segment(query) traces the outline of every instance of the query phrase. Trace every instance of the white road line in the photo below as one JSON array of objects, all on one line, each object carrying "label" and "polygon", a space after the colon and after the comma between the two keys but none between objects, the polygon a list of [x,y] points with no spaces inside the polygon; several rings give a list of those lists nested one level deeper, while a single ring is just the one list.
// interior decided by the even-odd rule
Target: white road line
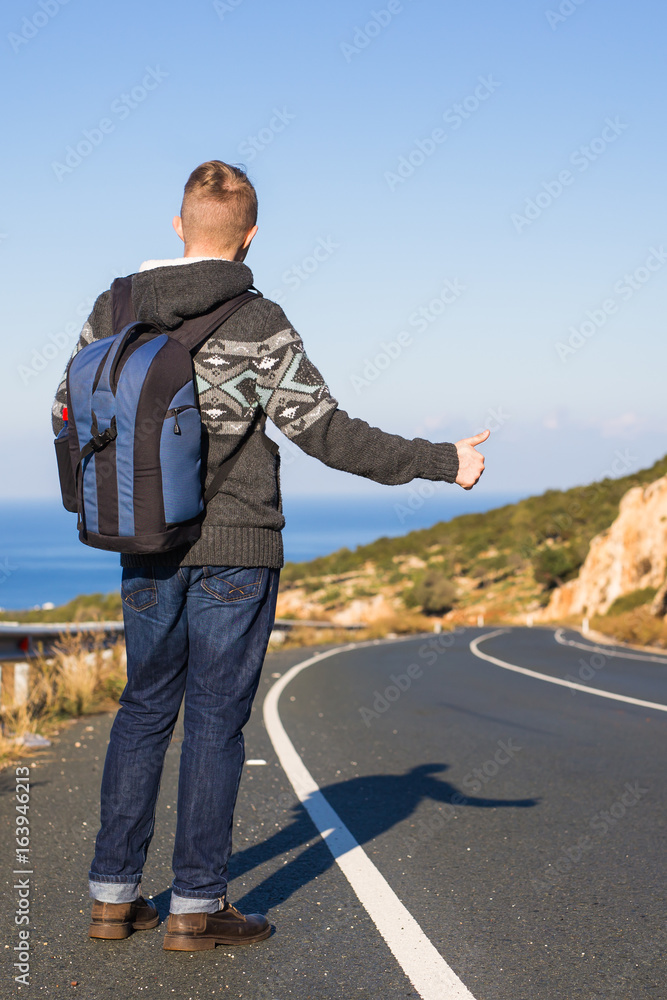
[{"label": "white road line", "polygon": [[376,640],[344,646],[318,654],[292,667],[270,689],[264,701],[264,722],[275,751],[299,799],[303,804],[337,863],[399,964],[423,1000],[476,1000],[444,960],[404,905],[329,804],[293,746],[282,724],[278,709],[279,698],[286,686],[304,669],[329,657],[363,647],[382,644]]},{"label": "white road line", "polygon": [[590,652],[597,652],[608,657],[617,657],[649,662],[654,662],[667,665],[667,657],[654,656],[644,653],[625,652],[609,649],[606,645],[602,644],[595,646],[589,644],[585,644],[572,640],[568,640],[564,638],[564,629],[560,628],[555,631],[555,640],[560,644],[575,647]]},{"label": "white road line", "polygon": [[481,636],[471,642],[469,646],[472,653],[479,658],[495,664],[503,668],[554,684],[578,690],[590,694],[639,706],[667,712],[667,705],[647,701],[603,690],[597,689],[574,682],[557,678],[535,671],[509,663],[480,651],[477,645],[481,642],[507,632],[507,629],[500,629]]}]

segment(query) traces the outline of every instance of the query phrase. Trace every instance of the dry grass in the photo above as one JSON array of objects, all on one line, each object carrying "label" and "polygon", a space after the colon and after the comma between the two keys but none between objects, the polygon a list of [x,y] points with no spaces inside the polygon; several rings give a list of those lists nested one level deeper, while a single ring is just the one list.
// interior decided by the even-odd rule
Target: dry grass
[{"label": "dry grass", "polygon": [[0,770],[20,757],[24,751],[16,742],[16,739],[30,733],[39,733],[46,736],[44,729],[49,727],[34,719],[27,705],[4,705],[0,711]]},{"label": "dry grass", "polygon": [[384,637],[433,631],[433,619],[415,611],[409,610],[404,612],[397,612],[371,623],[365,629],[351,630],[344,630],[340,628],[323,629],[303,628],[295,628],[286,633],[286,639],[278,645],[271,645],[271,649],[279,648],[283,649],[322,645],[344,645],[351,642],[357,642]]},{"label": "dry grass", "polygon": [[667,647],[667,623],[664,619],[653,617],[648,606],[644,606],[615,615],[595,616],[590,623],[593,629],[620,641],[633,645]]},{"label": "dry grass", "polygon": [[354,634],[367,639],[384,638],[389,636],[414,634],[433,631],[435,619],[422,614],[418,609],[407,609],[392,613],[371,623],[363,632]]},{"label": "dry grass", "polygon": [[26,703],[17,703],[6,695],[0,710],[0,767],[21,755],[22,751],[17,739],[29,734],[51,735],[63,720],[110,709],[116,703],[125,683],[126,673],[125,647],[122,640],[106,646],[99,637],[82,634],[61,636],[49,656],[40,653],[29,661],[29,693]]},{"label": "dry grass", "polygon": [[270,651],[277,649],[285,649],[324,645],[343,645],[358,638],[359,632],[350,632],[340,629],[331,629],[295,628],[285,633],[285,639],[279,644],[271,644]]}]

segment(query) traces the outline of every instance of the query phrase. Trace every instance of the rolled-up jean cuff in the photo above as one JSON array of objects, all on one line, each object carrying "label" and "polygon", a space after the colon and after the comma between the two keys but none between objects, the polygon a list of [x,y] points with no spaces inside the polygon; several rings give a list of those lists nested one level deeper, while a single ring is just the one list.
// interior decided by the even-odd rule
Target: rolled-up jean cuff
[{"label": "rolled-up jean cuff", "polygon": [[170,906],[170,912],[174,914],[193,913],[215,913],[224,907],[225,897],[206,898],[186,896],[178,894],[172,890]]},{"label": "rolled-up jean cuff", "polygon": [[140,896],[140,881],[113,881],[99,880],[95,878],[89,878],[89,894],[92,899],[106,903],[125,903],[132,902]]}]

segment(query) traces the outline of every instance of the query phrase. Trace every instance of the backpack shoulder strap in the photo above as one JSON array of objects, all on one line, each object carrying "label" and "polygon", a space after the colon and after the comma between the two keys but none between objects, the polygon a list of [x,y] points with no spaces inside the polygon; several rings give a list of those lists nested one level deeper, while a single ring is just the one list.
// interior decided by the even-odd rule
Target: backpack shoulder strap
[{"label": "backpack shoulder strap", "polygon": [[192,319],[186,320],[176,329],[170,332],[170,336],[177,340],[193,354],[198,350],[213,332],[239,309],[248,302],[262,297],[261,292],[248,290],[233,298],[224,302],[210,312]]},{"label": "backpack shoulder strap", "polygon": [[117,334],[128,324],[137,320],[132,302],[132,275],[125,277],[116,278],[111,285],[112,311],[112,323],[113,333]]}]

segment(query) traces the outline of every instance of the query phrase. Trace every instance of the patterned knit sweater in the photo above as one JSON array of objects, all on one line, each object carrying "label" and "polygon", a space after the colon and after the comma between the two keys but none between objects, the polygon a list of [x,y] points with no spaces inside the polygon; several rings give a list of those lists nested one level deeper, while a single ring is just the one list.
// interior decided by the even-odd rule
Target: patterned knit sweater
[{"label": "patterned knit sweater", "polygon": [[[189,547],[150,557],[122,555],[122,565],[253,566],[281,567],[283,562],[281,531],[284,525],[280,495],[278,450],[264,432],[264,415],[305,452],[329,466],[385,484],[404,484],[416,478],[454,482],[458,471],[458,457],[454,444],[435,444],[419,438],[412,440],[386,433],[342,412],[321,376],[306,355],[302,341],[279,306],[270,300],[260,298],[243,306],[210,337],[194,357],[203,427],[203,451],[208,485],[220,464],[238,447],[240,439],[247,439],[239,458],[220,491],[207,506],[200,539]],[[183,320],[207,312],[252,286],[253,274],[245,264],[219,259],[183,259],[187,266],[176,266],[176,262],[149,262],[133,277],[132,294],[134,309],[139,320],[156,323],[167,331],[177,328]],[[94,340],[112,335],[110,291],[99,296],[73,353]],[[53,428],[56,435],[62,426],[62,411],[66,401],[66,384],[63,376],[53,406]]]}]

